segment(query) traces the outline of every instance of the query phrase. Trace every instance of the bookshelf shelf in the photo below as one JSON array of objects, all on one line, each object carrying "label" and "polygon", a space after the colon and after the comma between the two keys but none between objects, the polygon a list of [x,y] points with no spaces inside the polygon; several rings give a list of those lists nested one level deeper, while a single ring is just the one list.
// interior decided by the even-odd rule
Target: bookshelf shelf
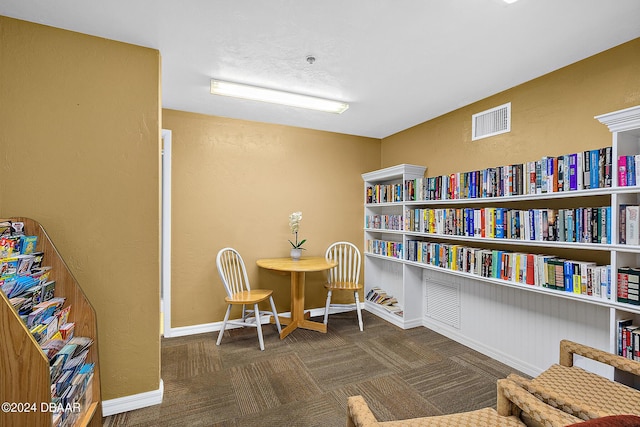
[{"label": "bookshelf shelf", "polygon": [[[369,228],[365,227],[365,255],[364,260],[365,296],[373,287],[379,287],[391,295],[397,298],[398,304],[403,310],[402,316],[390,312],[374,303],[365,301],[365,309],[404,329],[421,325],[422,309],[420,300],[421,292],[419,281],[407,280],[412,273],[405,268],[404,257],[401,253],[399,258],[373,253],[367,250],[367,241],[372,239],[381,240],[393,240],[401,244],[406,237],[406,231],[400,230]],[[404,180],[422,178],[427,167],[404,164],[367,173],[362,175],[364,181],[365,221],[368,215],[403,215],[405,206],[404,202],[393,202],[367,203],[368,189],[372,186],[379,185],[404,186]],[[384,200],[384,195],[380,194],[380,197],[376,196],[378,200]]]},{"label": "bookshelf shelf", "polygon": [[[614,192],[617,193],[634,193],[633,189],[639,187],[624,187],[619,189],[608,188],[604,188],[584,190],[576,190],[559,192],[536,194],[530,194],[506,196],[470,198],[446,199],[424,200],[414,200],[403,202],[407,206],[415,206],[444,205],[468,205],[479,204],[485,206],[502,203],[511,203],[521,201],[533,201],[563,199],[582,198],[588,197],[607,196]],[[395,203],[388,203],[389,206]],[[375,206],[378,204],[368,204]]]},{"label": "bookshelf shelf", "polygon": [[[404,164],[363,174],[364,187],[365,295],[372,287],[380,287],[397,297],[404,310],[403,317],[388,313],[373,304],[364,304],[367,309],[401,327],[408,328],[416,325],[416,319],[422,317],[422,325],[449,333],[450,337],[465,336],[462,329],[475,330],[469,326],[442,327],[426,313],[425,287],[434,281],[473,290],[463,289],[459,305],[466,299],[496,298],[502,301],[499,309],[516,316],[516,311],[505,302],[510,298],[527,307],[528,314],[518,314],[525,327],[537,331],[530,322],[545,324],[549,320],[540,320],[539,316],[552,310],[551,315],[563,319],[557,331],[563,337],[585,333],[585,322],[598,333],[592,337],[592,344],[613,351],[617,348],[617,324],[620,319],[630,318],[640,326],[640,305],[618,301],[617,271],[621,266],[640,267],[640,245],[622,243],[619,234],[621,223],[620,207],[624,205],[640,205],[640,185],[619,185],[616,166],[618,157],[640,155],[640,106],[596,117],[612,131],[613,141],[611,146],[600,149],[600,157],[610,166],[604,177],[596,171],[595,178],[600,180],[599,188],[582,189],[582,179],[587,182],[589,171],[579,175],[583,162],[588,164],[589,150],[577,164],[575,174],[582,176],[577,185],[572,182],[570,190],[540,193],[534,168],[524,162],[525,174],[520,189],[506,196],[470,197],[470,179],[459,174],[452,181],[460,184],[457,190],[438,187],[435,193],[425,177],[426,167]],[[557,240],[534,240],[515,238],[500,238],[460,235],[460,227],[453,234],[426,232],[408,219],[414,210],[465,209],[473,210],[496,208],[523,210],[584,210],[587,219],[586,208],[598,212],[598,230],[609,230],[600,243]],[[445,245],[533,255],[549,255],[579,263],[591,263],[598,266],[598,277],[610,277],[610,296],[589,295],[477,274],[416,261],[409,254],[409,245],[416,251],[416,240],[423,256],[429,244],[440,243]],[[400,230],[367,227],[372,217],[402,216]],[[478,319],[485,315],[484,306],[477,304],[468,311],[468,318]],[[504,341],[500,356],[507,361],[512,357],[511,344]],[[477,290],[475,283],[495,284],[499,291]],[[542,363],[543,355],[534,362],[526,361],[520,368],[527,372],[536,372],[529,363]],[[522,297],[500,293],[499,289],[509,289],[523,293]],[[540,350],[545,353],[554,352],[556,343]],[[401,246],[398,257],[385,255],[384,251],[394,252]],[[423,178],[424,191],[420,193],[417,182]],[[417,308],[414,302],[422,299],[424,308]],[[507,176],[498,172],[501,181],[507,182]],[[591,227],[593,219],[580,226]],[[492,340],[491,336],[471,338]],[[406,183],[415,179],[415,188]],[[525,294],[537,296],[527,301]],[[462,190],[462,179],[469,185]],[[593,183],[594,175],[592,170],[589,177]],[[398,197],[399,186],[403,190]],[[495,314],[496,318],[506,314]]]},{"label": "bookshelf shelf", "polygon": [[[506,239],[487,238],[452,235],[414,232],[409,231],[404,233],[406,236],[417,237],[424,237],[433,239],[470,242],[480,242],[493,244],[497,244],[501,246],[526,246],[531,247],[566,248],[582,250],[603,251],[607,252],[612,250],[614,246],[606,244],[593,244],[574,242],[544,241],[528,240]],[[640,251],[640,247],[634,246],[630,246],[624,249],[630,252]],[[623,246],[622,244],[615,247]]]},{"label": "bookshelf shelf", "polygon": [[[30,403],[35,411],[0,412],[0,425],[31,426],[53,426],[52,413],[46,409],[51,402],[51,389],[49,361],[34,338],[2,292],[0,292],[0,373],[0,394],[5,402]],[[75,336],[83,336],[93,339],[86,361],[94,364],[93,378],[87,396],[91,400],[83,408],[74,426],[102,426],[102,418],[96,313],[44,229],[38,222],[28,218],[10,218],[14,222],[23,222],[25,226],[25,234],[38,236],[38,251],[44,252],[44,261],[47,266],[51,266],[51,279],[56,281],[55,296],[64,296],[66,300],[64,306],[71,306],[69,321],[75,323]]]},{"label": "bookshelf shelf", "polygon": [[[365,257],[380,259],[389,262],[407,265],[422,269],[443,273],[449,275],[462,277],[482,282],[495,284],[528,292],[532,292],[571,300],[580,301],[605,307],[618,309],[630,313],[640,314],[640,306],[620,303],[610,300],[570,293],[562,291],[524,284],[516,282],[480,276],[465,272],[446,269],[418,262],[405,260],[373,254],[366,254]],[[388,313],[383,309],[379,309],[376,304],[369,304],[376,307],[375,313],[383,313],[385,318]],[[394,316],[395,323],[398,324],[397,319],[400,316]]]},{"label": "bookshelf shelf", "polygon": [[[599,121],[607,126],[612,134],[613,160],[616,161],[623,156],[640,156],[640,106],[628,108],[594,117]],[[612,212],[621,212],[620,207],[626,204],[640,205],[640,186],[624,186],[622,173],[619,168],[613,177],[613,191],[611,197]],[[611,313],[614,320],[610,325],[610,351],[616,352],[620,346],[619,339],[618,322],[623,319],[630,319],[634,325],[640,325],[640,312],[637,306],[621,303],[615,303]],[[640,251],[637,246],[621,244],[619,240],[615,240],[611,253],[612,274],[620,268],[628,266],[635,267],[640,267]],[[620,224],[621,218],[617,215],[614,219],[614,224]],[[614,378],[619,379],[620,373],[615,371]],[[619,167],[619,162],[614,163]],[[636,382],[635,387],[640,387]]]}]

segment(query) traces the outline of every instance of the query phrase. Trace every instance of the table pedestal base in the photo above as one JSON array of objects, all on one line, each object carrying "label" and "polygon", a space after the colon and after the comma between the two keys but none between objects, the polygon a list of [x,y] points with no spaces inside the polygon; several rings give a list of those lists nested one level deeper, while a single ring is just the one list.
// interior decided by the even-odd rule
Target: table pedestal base
[{"label": "table pedestal base", "polygon": [[305,272],[291,272],[291,317],[279,317],[280,323],[288,326],[281,330],[280,338],[283,339],[297,328],[302,328],[327,333],[327,326],[323,323],[308,320],[310,316],[309,312],[304,313],[304,300],[305,276]]},{"label": "table pedestal base", "polygon": [[290,317],[282,317],[278,316],[281,325],[287,325],[281,330],[280,337],[282,340],[294,330],[298,328],[302,328],[319,332],[326,333],[328,329],[324,323],[309,320],[310,316],[309,312],[305,313],[304,309],[305,289],[305,272],[317,272],[327,270],[336,266],[338,262],[325,259],[324,257],[303,257],[298,260],[294,261],[289,258],[281,258],[261,259],[257,260],[257,266],[278,272],[290,272],[291,276],[291,313]]}]

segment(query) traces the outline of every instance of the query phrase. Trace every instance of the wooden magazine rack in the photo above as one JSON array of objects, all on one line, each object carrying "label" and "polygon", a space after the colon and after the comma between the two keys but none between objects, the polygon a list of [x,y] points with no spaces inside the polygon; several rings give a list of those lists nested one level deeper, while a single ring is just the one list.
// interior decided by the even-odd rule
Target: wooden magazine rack
[{"label": "wooden magazine rack", "polygon": [[[0,291],[0,397],[14,407],[6,406],[0,413],[0,426],[52,426],[52,412],[47,408],[51,401],[51,389],[49,361],[4,294]],[[14,222],[23,222],[25,235],[38,235],[37,250],[44,252],[43,265],[52,266],[51,279],[56,281],[55,296],[66,298],[64,306],[71,306],[69,321],[75,323],[74,335],[88,337],[93,339],[86,362],[94,364],[93,380],[86,397],[90,402],[82,407],[82,412],[75,426],[102,426],[102,417],[96,313],[83,291],[58,252],[43,227],[37,222],[28,218],[9,218]]]}]

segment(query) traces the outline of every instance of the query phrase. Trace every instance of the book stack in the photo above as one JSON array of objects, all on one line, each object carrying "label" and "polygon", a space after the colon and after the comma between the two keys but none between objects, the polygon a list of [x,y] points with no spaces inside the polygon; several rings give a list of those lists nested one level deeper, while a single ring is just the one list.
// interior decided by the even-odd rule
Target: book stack
[{"label": "book stack", "polygon": [[623,204],[619,206],[619,230],[618,241],[620,244],[633,245],[640,245],[640,206]]},{"label": "book stack", "polygon": [[403,310],[398,304],[397,299],[382,289],[378,287],[374,287],[368,292],[366,296],[366,300],[376,304],[386,310],[399,316],[403,316]]},{"label": "book stack", "polygon": [[93,339],[74,336],[75,324],[69,320],[71,306],[65,304],[65,297],[55,296],[56,281],[50,278],[52,271],[51,267],[43,266],[44,253],[36,250],[38,242],[37,236],[22,235],[23,224],[15,222],[2,222],[0,228],[0,288],[20,317],[49,361],[51,386],[51,405],[49,409],[52,413],[53,425],[73,425],[82,411],[82,406],[90,403],[91,392],[87,398],[86,389],[90,390],[94,364],[85,363]]},{"label": "book stack", "polygon": [[403,201],[403,184],[375,184],[377,185],[367,186],[366,191],[366,203],[372,204],[379,203],[387,203]]},{"label": "book stack", "polygon": [[480,170],[456,173],[432,177],[406,180],[404,186],[407,201],[503,197],[531,194],[538,194],[612,187],[612,146],[557,156],[545,156],[538,160],[518,164],[498,166]]},{"label": "book stack", "polygon": [[403,215],[366,215],[365,218],[365,228],[370,229],[395,230],[402,230],[403,219]]},{"label": "book stack", "polygon": [[611,267],[583,261],[568,260],[550,255],[515,252],[468,247],[463,245],[448,244],[436,242],[426,242],[418,240],[408,240],[407,245],[407,260],[446,269],[528,285],[541,287],[593,297],[607,299],[611,299]]},{"label": "book stack", "polygon": [[633,323],[633,319],[622,319],[617,321],[617,351],[618,355],[634,360],[640,361],[640,326]]},{"label": "book stack", "polygon": [[404,258],[403,257],[402,246],[401,242],[373,239],[367,239],[365,247],[366,252],[373,254],[378,255],[400,259]]},{"label": "book stack", "polygon": [[640,155],[620,155],[618,158],[618,186],[622,187],[627,186],[636,186],[640,181]]},{"label": "book stack", "polygon": [[[586,207],[566,209],[530,209],[526,210],[497,207],[471,208],[441,208],[407,209],[405,216],[405,230],[424,233],[488,238],[543,241],[551,241],[610,244],[612,235],[611,228],[611,206],[602,207]],[[628,230],[634,237],[633,241],[637,241],[638,227],[638,206],[629,206],[633,211],[628,215],[636,220]]]},{"label": "book stack", "polygon": [[636,305],[640,305],[640,268],[622,267],[618,269],[617,276],[617,301],[620,302]]}]

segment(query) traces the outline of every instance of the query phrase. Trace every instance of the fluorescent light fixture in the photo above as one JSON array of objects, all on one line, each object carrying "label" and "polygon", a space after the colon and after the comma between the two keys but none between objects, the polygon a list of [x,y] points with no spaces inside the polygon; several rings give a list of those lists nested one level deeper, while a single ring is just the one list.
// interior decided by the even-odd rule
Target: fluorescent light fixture
[{"label": "fluorescent light fixture", "polygon": [[510,4],[514,3],[519,0],[503,0],[505,3]]},{"label": "fluorescent light fixture", "polygon": [[210,88],[211,94],[235,97],[239,98],[279,104],[328,112],[340,114],[349,108],[348,104],[343,102],[330,100],[309,96],[248,85],[223,81],[215,79],[211,79],[211,84]]}]

